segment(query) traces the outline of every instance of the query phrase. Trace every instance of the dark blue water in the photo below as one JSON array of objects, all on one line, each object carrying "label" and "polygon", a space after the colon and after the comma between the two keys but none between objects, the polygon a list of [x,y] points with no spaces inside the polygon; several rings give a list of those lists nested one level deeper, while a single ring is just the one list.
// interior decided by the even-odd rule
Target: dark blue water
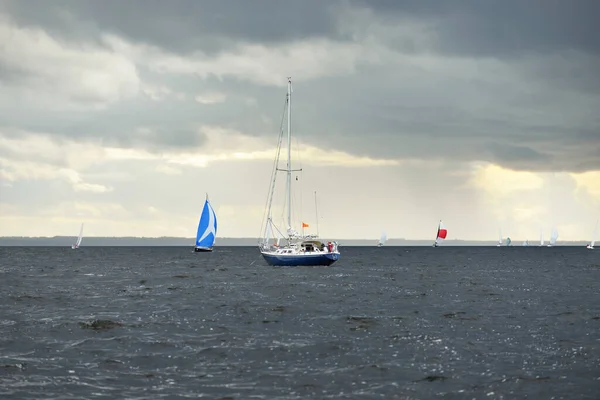
[{"label": "dark blue water", "polygon": [[[265,265],[256,248],[233,247],[219,248],[213,253],[193,253],[191,248],[122,248],[83,247],[75,252],[69,248],[6,248],[0,248],[0,399],[155,399],[159,398],[266,399],[424,399],[437,398],[460,399],[598,399],[600,395],[600,251],[564,247],[544,248],[425,247],[341,248],[342,259],[329,268],[276,268]],[[92,329],[87,325],[97,318],[116,324]]]}]

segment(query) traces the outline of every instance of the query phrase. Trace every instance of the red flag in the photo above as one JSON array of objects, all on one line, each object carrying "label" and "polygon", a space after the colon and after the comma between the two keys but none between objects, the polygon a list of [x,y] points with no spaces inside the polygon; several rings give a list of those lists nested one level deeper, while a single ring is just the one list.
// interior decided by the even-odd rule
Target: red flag
[{"label": "red flag", "polygon": [[303,222],[302,223],[302,228],[310,227],[309,226],[309,225]]}]

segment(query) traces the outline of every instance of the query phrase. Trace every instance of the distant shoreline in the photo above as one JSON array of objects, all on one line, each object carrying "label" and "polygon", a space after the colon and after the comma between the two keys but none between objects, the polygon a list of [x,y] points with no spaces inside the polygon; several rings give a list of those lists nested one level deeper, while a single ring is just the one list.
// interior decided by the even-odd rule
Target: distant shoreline
[{"label": "distant shoreline", "polygon": [[[115,246],[130,247],[185,247],[194,245],[194,238],[170,237],[85,237],[81,246],[100,247],[111,247]],[[76,238],[71,236],[56,236],[54,237],[0,237],[0,247],[43,246],[70,246]],[[259,238],[218,238],[214,247],[242,246],[256,246]],[[407,246],[431,246],[434,240],[422,240],[388,239],[384,247]],[[497,241],[450,240],[445,240],[441,246],[495,246]],[[376,246],[378,240],[354,239],[336,239],[341,246]],[[589,242],[583,241],[559,241],[556,246],[584,246]],[[513,240],[511,247],[522,247],[522,241]],[[530,242],[530,247],[539,247],[538,243]]]}]

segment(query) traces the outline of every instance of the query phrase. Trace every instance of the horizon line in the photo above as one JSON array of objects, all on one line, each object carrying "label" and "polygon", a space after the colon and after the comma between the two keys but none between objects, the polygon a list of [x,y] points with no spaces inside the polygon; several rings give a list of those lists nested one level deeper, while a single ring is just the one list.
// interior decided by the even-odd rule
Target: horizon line
[{"label": "horizon line", "polygon": [[[85,236],[84,239],[168,239],[177,239],[194,241],[195,237],[171,236]],[[42,239],[65,238],[71,238],[76,236],[74,235],[35,236],[14,236],[0,236],[0,240],[5,239]],[[250,236],[240,237],[217,236],[216,239],[224,240],[257,240],[262,239],[259,237],[254,237]],[[454,238],[452,239],[445,239],[444,242],[453,241],[486,242],[498,242],[494,239],[464,239]],[[434,239],[417,239],[395,238],[388,238],[385,242],[394,241],[434,241]],[[344,240],[351,241],[372,241],[376,243],[377,239],[355,238],[337,238],[336,241]],[[560,242],[587,242],[590,240],[584,239],[577,239],[573,240],[563,240]],[[522,240],[520,239],[510,240],[514,243]],[[530,243],[537,243],[537,240],[529,242]],[[506,241],[501,244],[505,245]],[[316,238],[320,240],[324,238]],[[331,238],[326,239],[331,240]]]}]

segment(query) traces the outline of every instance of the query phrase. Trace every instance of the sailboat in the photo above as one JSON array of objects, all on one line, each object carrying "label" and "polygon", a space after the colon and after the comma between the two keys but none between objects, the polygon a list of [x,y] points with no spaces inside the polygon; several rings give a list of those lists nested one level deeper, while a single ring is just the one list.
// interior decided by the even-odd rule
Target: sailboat
[{"label": "sailboat", "polygon": [[445,239],[447,235],[447,230],[443,224],[441,220],[440,219],[437,231],[436,238],[434,242],[433,247],[438,247],[441,242],[441,241]]},{"label": "sailboat", "polygon": [[[266,222],[264,227],[263,236],[259,241],[259,249],[266,262],[272,266],[327,266],[332,264],[340,258],[337,241],[330,241],[326,244],[321,241],[318,234],[304,234],[304,228],[309,226],[302,221],[302,233],[298,233],[292,226],[292,171],[301,171],[301,169],[292,170],[291,149],[292,130],[291,125],[291,104],[292,84],[291,77],[288,78],[286,101],[287,117],[287,163],[286,168],[278,168],[284,131],[280,129],[277,151],[272,173],[266,212]],[[272,206],[276,180],[278,170],[286,172],[286,203],[285,208],[287,215],[285,234],[275,224],[272,217]],[[278,235],[275,243],[270,243],[273,232]],[[281,239],[285,239],[285,243],[280,245]]]},{"label": "sailboat", "polygon": [[530,245],[529,244],[528,240],[527,240],[523,242],[522,245],[522,246],[526,247]]},{"label": "sailboat", "polygon": [[540,245],[539,245],[540,247],[544,246],[544,242],[543,231],[541,227],[540,229]]},{"label": "sailboat", "polygon": [[80,246],[82,241],[83,231],[84,224],[82,222],[79,235],[76,241],[77,242],[70,247],[73,249],[78,249]]},{"label": "sailboat", "polygon": [[500,229],[499,232],[499,238],[498,242],[497,247],[501,247],[503,242],[502,238],[502,234]]},{"label": "sailboat", "polygon": [[512,241],[509,236],[508,238],[507,236],[506,246],[508,246],[506,247],[511,246]]},{"label": "sailboat", "polygon": [[382,232],[381,236],[377,245],[377,247],[383,247],[387,239],[387,236],[385,232]]},{"label": "sailboat", "polygon": [[217,220],[216,215],[208,199],[208,194],[206,194],[206,198],[198,226],[194,251],[197,252],[212,252],[216,238],[217,226]]},{"label": "sailboat", "polygon": [[548,247],[552,247],[555,245],[559,235],[557,230],[554,226],[551,231],[551,235],[550,242],[547,246]]},{"label": "sailboat", "polygon": [[589,249],[594,249],[594,245],[597,238],[598,228],[598,221],[596,221],[596,224],[592,241],[591,242],[591,243],[586,246]]}]

